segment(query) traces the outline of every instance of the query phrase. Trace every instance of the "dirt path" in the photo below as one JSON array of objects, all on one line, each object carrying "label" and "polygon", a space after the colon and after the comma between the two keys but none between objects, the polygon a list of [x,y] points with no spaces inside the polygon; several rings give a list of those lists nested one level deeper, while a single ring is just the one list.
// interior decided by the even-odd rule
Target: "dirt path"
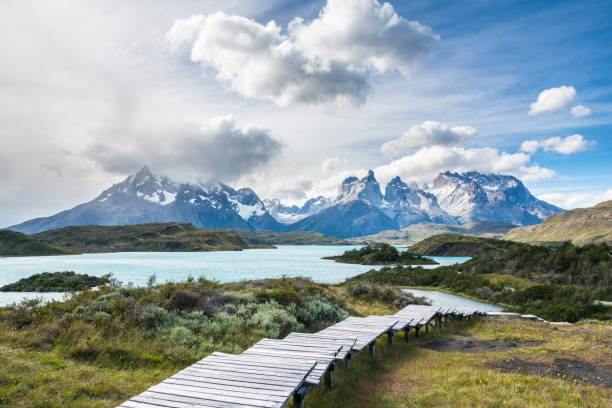
[{"label": "dirt path", "polygon": [[[504,372],[508,372],[561,378],[565,375],[565,381],[572,381],[575,379],[580,382],[585,382],[596,385],[600,384],[608,387],[612,387],[612,366],[597,365],[575,358],[557,358],[550,362],[546,362],[530,361],[518,358],[513,358],[496,361],[487,362],[488,366]],[[587,381],[583,381],[586,377]]]}]

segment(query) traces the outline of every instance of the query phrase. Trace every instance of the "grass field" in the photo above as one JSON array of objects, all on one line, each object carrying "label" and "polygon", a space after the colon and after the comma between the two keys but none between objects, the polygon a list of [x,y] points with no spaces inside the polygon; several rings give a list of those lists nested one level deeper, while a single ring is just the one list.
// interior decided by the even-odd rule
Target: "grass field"
[{"label": "grass field", "polygon": [[[512,407],[573,406],[610,407],[612,402],[612,388],[607,377],[584,379],[584,373],[570,370],[564,373],[548,372],[546,368],[553,367],[555,359],[568,358],[596,367],[606,373],[612,373],[612,324],[586,323],[557,328],[522,320],[498,320],[484,319],[476,322],[455,322],[440,332],[430,331],[406,345],[402,336],[397,336],[394,347],[388,347],[386,337],[379,339],[374,359],[365,351],[354,359],[349,370],[339,367],[334,371],[334,388],[330,391],[321,386],[310,392],[306,398],[306,407]],[[123,362],[121,357],[100,356],[95,360],[67,356],[67,350],[27,342],[29,337],[35,337],[40,344],[40,333],[45,331],[38,327],[34,336],[34,330],[2,330],[0,337],[0,406],[21,407],[112,407],[178,371],[185,363],[162,362],[160,350],[147,350],[149,343],[134,331],[127,330],[116,345],[116,352],[124,355]],[[467,340],[478,345],[490,342],[521,344],[532,340],[536,345],[487,352],[476,347],[470,350],[444,351],[427,348],[432,344],[451,344]],[[518,368],[509,372],[495,368],[497,362],[516,360],[539,364],[540,373]],[[367,306],[362,301],[350,305],[354,311],[380,313],[390,311],[387,305]],[[85,338],[74,337],[76,350],[103,340],[103,333],[97,338],[88,331]],[[250,338],[239,342],[246,345],[258,339]],[[246,346],[229,347],[236,353]],[[106,344],[105,352],[110,354],[114,348]]]}]

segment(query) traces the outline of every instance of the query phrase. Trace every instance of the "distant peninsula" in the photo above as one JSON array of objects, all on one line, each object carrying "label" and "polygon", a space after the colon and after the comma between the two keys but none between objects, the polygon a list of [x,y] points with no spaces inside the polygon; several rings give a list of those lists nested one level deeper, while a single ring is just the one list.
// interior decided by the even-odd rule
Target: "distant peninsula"
[{"label": "distant peninsula", "polygon": [[360,249],[345,251],[343,255],[326,257],[322,259],[333,260],[337,262],[354,264],[369,265],[436,265],[439,263],[431,259],[410,253],[409,251],[399,252],[394,246],[383,243],[372,243]]},{"label": "distant peninsula", "polygon": [[54,244],[43,242],[37,239],[22,233],[9,230],[0,230],[0,256],[35,256],[58,255],[62,255],[71,254],[71,251]]},{"label": "distant peninsula", "polygon": [[197,252],[220,251],[237,251],[254,248],[273,248],[273,246],[262,244],[251,244],[231,232],[218,230],[201,230],[188,223],[149,223],[126,226],[103,226],[91,225],[60,228],[29,235],[7,230],[0,231],[0,256],[35,256],[92,253],[133,252]]},{"label": "distant peninsula", "polygon": [[251,244],[260,245],[348,245],[352,244],[348,241],[335,237],[329,237],[321,233],[313,231],[291,231],[281,232],[258,230],[253,230],[241,228],[237,228],[228,230]]},{"label": "distant peninsula", "polygon": [[489,238],[471,236],[455,234],[440,234],[425,239],[410,247],[409,252],[415,255],[428,256],[467,256],[471,257],[483,255],[497,256],[503,253],[508,249],[522,248],[526,249],[529,245],[514,242]]}]

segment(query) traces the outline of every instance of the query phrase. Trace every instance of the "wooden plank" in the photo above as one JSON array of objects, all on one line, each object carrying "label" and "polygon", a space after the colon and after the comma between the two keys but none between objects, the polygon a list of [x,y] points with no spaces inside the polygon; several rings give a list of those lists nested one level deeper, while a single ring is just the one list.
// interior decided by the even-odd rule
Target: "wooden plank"
[{"label": "wooden plank", "polygon": [[[294,381],[297,382],[303,377],[297,375],[287,376],[269,376],[264,373],[258,372],[234,372],[228,371],[220,372],[214,368],[202,369],[196,369],[189,367],[174,375],[202,377],[216,382],[223,383],[224,381],[233,382],[241,382],[239,381],[258,383],[263,385],[267,384],[270,388],[281,387],[285,387],[285,384],[289,384]],[[233,377],[230,375],[232,374],[236,375]]]},{"label": "wooden plank", "polygon": [[288,393],[280,393],[277,391],[273,391],[267,390],[263,393],[254,392],[253,389],[249,389],[247,393],[244,388],[238,387],[218,386],[220,385],[205,386],[207,384],[195,381],[186,380],[174,377],[171,377],[163,381],[159,385],[166,385],[170,387],[184,387],[184,389],[192,389],[195,391],[200,391],[204,389],[209,392],[219,395],[242,398],[247,395],[249,399],[270,401],[284,401],[285,397]]},{"label": "wooden plank", "polygon": [[353,347],[357,340],[356,337],[339,338],[335,337],[329,337],[324,335],[320,333],[290,333],[284,340],[294,340],[292,339],[300,340],[311,341],[315,344],[339,344],[343,346],[337,355],[337,359],[343,360],[349,355]]},{"label": "wooden plank", "polygon": [[[155,394],[152,396],[146,396],[141,394],[135,397],[120,406],[132,407],[147,408],[153,407],[158,408],[162,407],[175,408],[185,408],[189,407],[206,408],[213,408],[226,406],[228,405],[223,403],[207,402],[203,401],[199,403],[192,400],[191,402],[185,402],[174,400],[168,400],[164,398],[164,394]],[[123,405],[127,403],[132,405]]]},{"label": "wooden plank", "polygon": [[234,404],[223,401],[204,400],[187,396],[178,395],[154,392],[152,391],[146,391],[141,394],[133,398],[132,400],[147,402],[153,404],[166,404],[170,406],[173,404],[189,404],[186,406],[205,407],[217,408],[226,407],[259,407],[259,403],[249,405],[247,404]]},{"label": "wooden plank", "polygon": [[209,375],[215,378],[227,378],[231,379],[235,373],[236,378],[258,378],[267,379],[271,381],[275,380],[280,381],[288,381],[292,379],[298,380],[303,377],[303,373],[309,372],[311,370],[304,371],[300,374],[292,373],[286,373],[275,371],[268,371],[264,369],[250,368],[246,368],[242,366],[237,366],[232,369],[231,366],[223,366],[211,364],[210,365],[204,366],[195,365],[191,367],[201,373]]},{"label": "wooden plank", "polygon": [[284,387],[276,385],[272,385],[247,382],[233,382],[225,380],[212,379],[208,377],[201,377],[193,375],[179,375],[177,374],[167,379],[193,382],[199,386],[211,388],[220,388],[238,391],[248,389],[248,392],[258,394],[265,394],[269,393],[273,395],[283,395],[288,392],[292,392],[291,386]]},{"label": "wooden plank", "polygon": [[254,355],[259,355],[263,357],[274,356],[279,356],[295,358],[315,358],[318,363],[307,377],[305,381],[313,385],[318,385],[324,375],[329,369],[336,358],[338,352],[342,346],[334,343],[331,347],[320,346],[315,348],[312,344],[303,345],[290,342],[283,340],[264,339],[243,352],[243,354]]},{"label": "wooden plank", "polygon": [[251,398],[247,396],[239,397],[228,395],[222,395],[216,392],[210,392],[205,389],[193,389],[193,387],[185,387],[173,384],[171,386],[162,384],[158,384],[148,389],[151,391],[166,394],[168,399],[170,395],[175,396],[182,396],[191,397],[197,400],[202,400],[202,404],[208,401],[215,401],[233,404],[238,404],[237,406],[270,407],[282,407],[284,402],[269,400],[260,400]]},{"label": "wooden plank", "polygon": [[219,407],[234,407],[238,406],[247,407],[254,407],[258,405],[237,405],[221,401],[203,400],[187,396],[163,393],[156,392],[148,390],[133,398],[133,400],[143,400],[152,403],[168,404],[177,403],[191,404],[192,406]]}]

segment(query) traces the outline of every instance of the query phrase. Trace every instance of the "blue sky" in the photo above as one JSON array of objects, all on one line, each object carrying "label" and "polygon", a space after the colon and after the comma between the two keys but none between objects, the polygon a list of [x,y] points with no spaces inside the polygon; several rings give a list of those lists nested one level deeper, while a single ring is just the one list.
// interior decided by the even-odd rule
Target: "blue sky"
[{"label": "blue sky", "polygon": [[[95,197],[100,191],[147,163],[153,170],[184,179],[216,178],[238,187],[251,186],[260,196],[298,203],[313,195],[333,193],[341,178],[374,169],[382,184],[395,175],[421,183],[430,182],[440,170],[477,170],[509,173],[521,178],[536,196],[568,209],[612,198],[612,69],[612,2],[465,1],[461,2],[424,1],[379,3],[374,0],[318,1],[163,1],[107,2],[26,0],[1,3],[0,22],[11,35],[0,39],[0,121],[1,226],[53,213]],[[576,118],[570,109],[583,105],[590,113]],[[536,104],[539,95],[548,89],[551,98]],[[304,19],[290,30],[288,26],[297,17]],[[266,43],[254,43],[253,31]],[[279,31],[266,25],[273,19]],[[268,52],[286,47],[281,55]]]}]

